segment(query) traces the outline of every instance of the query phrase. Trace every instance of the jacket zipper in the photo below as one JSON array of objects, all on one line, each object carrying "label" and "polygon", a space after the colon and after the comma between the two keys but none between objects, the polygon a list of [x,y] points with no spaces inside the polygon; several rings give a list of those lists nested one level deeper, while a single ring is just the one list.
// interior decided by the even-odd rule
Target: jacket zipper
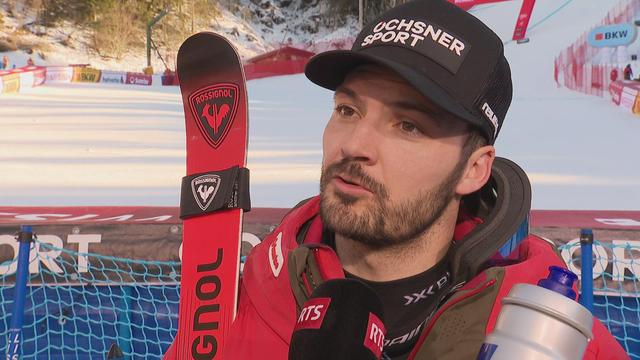
[{"label": "jacket zipper", "polygon": [[463,300],[467,299],[480,293],[497,282],[494,278],[484,283],[482,286],[481,286],[456,299],[446,303],[440,308],[428,322],[423,333],[421,334],[420,338],[416,344],[407,359],[408,360],[413,360],[417,354],[418,351],[426,339],[428,335],[441,315],[443,313],[447,310]]}]

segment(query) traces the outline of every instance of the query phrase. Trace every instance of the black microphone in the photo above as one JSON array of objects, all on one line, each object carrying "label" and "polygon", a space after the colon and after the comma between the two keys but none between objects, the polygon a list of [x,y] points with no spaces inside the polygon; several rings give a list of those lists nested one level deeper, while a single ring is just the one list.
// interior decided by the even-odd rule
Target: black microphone
[{"label": "black microphone", "polygon": [[308,301],[304,304],[296,322],[290,345],[288,360],[379,360],[381,357],[385,333],[383,310],[382,302],[369,286],[360,281],[352,279],[336,279],[327,281],[314,290]]}]

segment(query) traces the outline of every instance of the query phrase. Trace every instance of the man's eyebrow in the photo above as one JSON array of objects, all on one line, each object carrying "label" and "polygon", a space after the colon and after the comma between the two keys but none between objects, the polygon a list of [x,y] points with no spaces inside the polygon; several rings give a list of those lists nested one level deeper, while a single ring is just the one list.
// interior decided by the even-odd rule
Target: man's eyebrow
[{"label": "man's eyebrow", "polygon": [[403,100],[399,101],[390,102],[388,105],[392,107],[414,111],[420,112],[434,119],[435,120],[439,120],[440,116],[441,117],[449,115],[444,111],[436,107],[421,103],[410,101],[406,101]]},{"label": "man's eyebrow", "polygon": [[340,85],[342,86],[337,87],[334,93],[334,99],[340,93],[341,93],[352,98],[358,98],[358,97],[357,93],[353,90],[347,87]]}]

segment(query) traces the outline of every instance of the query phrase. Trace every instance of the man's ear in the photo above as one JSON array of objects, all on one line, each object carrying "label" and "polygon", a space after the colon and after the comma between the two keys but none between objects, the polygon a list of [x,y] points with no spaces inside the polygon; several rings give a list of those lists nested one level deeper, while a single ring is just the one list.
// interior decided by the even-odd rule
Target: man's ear
[{"label": "man's ear", "polygon": [[475,150],[468,159],[465,170],[456,188],[456,194],[462,196],[467,195],[476,191],[486,184],[491,174],[492,165],[495,158],[495,148],[491,145],[486,145]]}]

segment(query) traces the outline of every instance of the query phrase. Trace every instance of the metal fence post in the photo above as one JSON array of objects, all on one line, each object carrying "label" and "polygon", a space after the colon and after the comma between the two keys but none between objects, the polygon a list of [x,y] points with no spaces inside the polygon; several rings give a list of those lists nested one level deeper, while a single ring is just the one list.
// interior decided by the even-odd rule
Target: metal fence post
[{"label": "metal fence post", "polygon": [[21,226],[21,230],[17,235],[16,239],[19,243],[19,250],[15,284],[14,287],[14,299],[10,327],[8,333],[8,347],[6,357],[7,360],[18,360],[21,355],[21,339],[24,314],[24,308],[26,297],[27,285],[29,274],[29,254],[31,245],[34,240],[34,235],[31,226]]},{"label": "metal fence post", "polygon": [[581,229],[580,237],[581,251],[581,294],[579,302],[593,314],[593,252],[592,247],[594,238],[592,229]]}]

